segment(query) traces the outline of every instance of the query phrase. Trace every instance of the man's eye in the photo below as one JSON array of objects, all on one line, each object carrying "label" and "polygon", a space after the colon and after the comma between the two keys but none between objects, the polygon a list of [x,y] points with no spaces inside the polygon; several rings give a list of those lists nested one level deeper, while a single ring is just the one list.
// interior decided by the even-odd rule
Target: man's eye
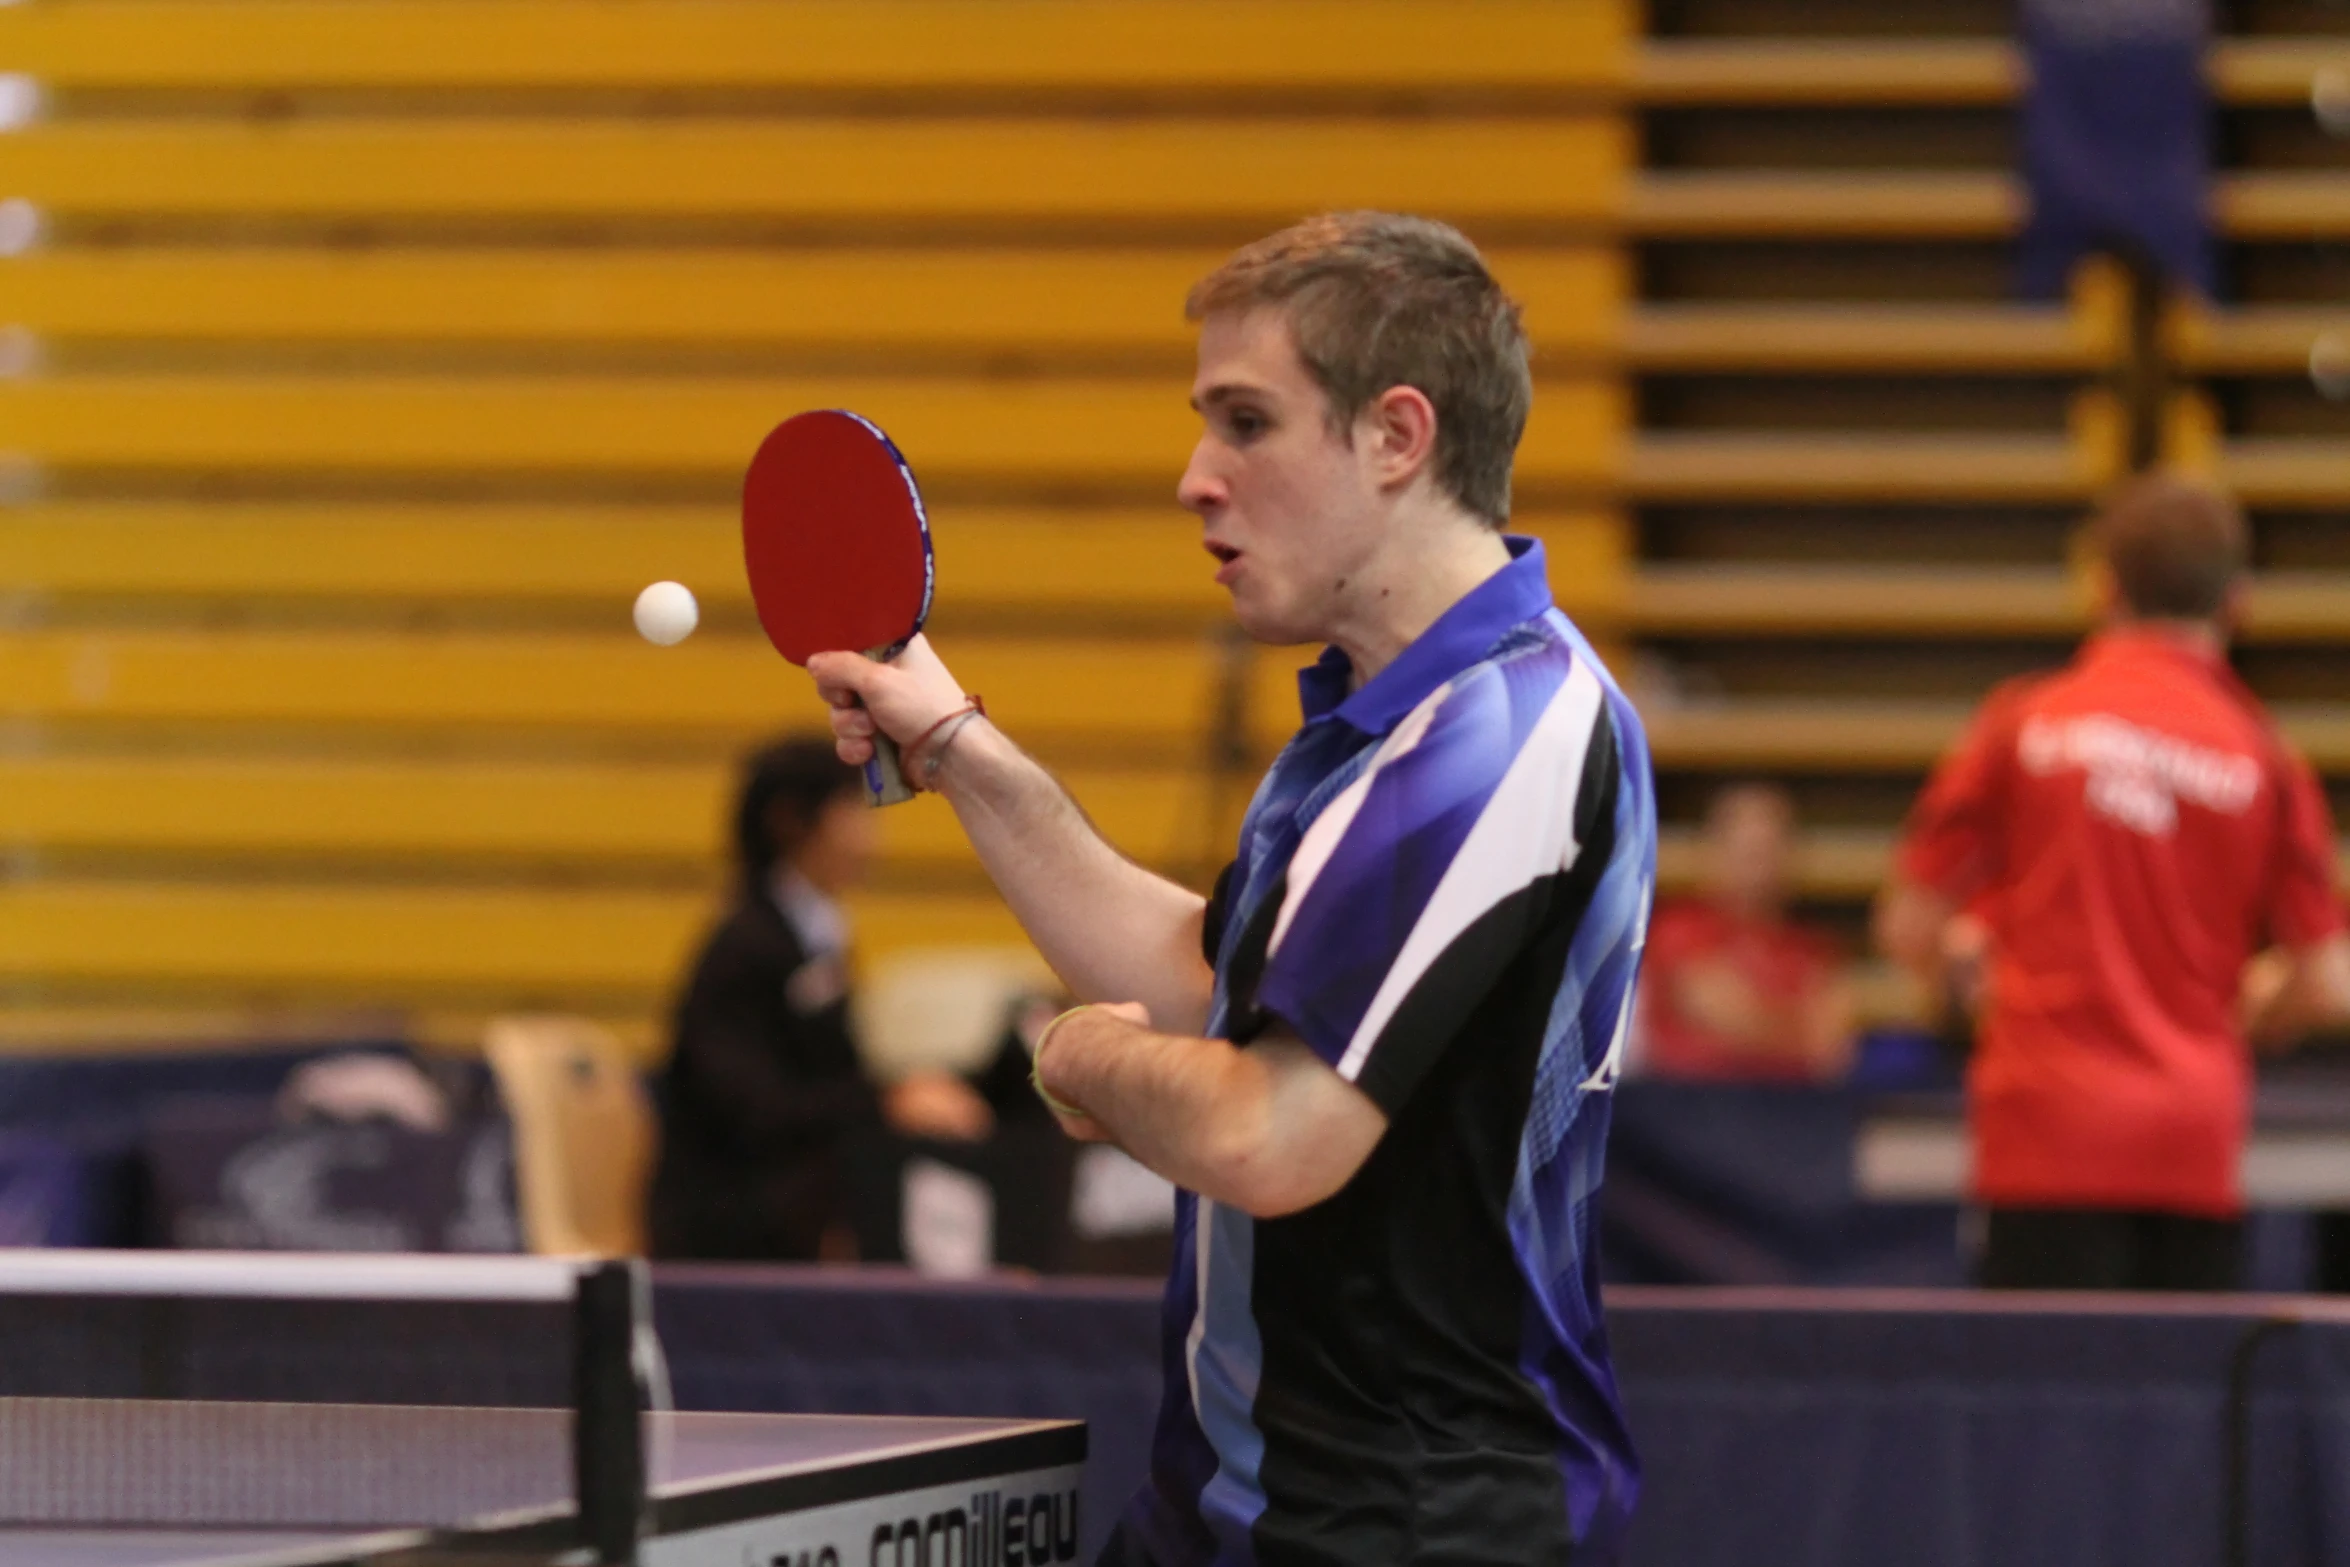
[{"label": "man's eye", "polygon": [[1247,440],[1253,439],[1264,432],[1266,421],[1257,413],[1245,410],[1235,410],[1229,416],[1228,422],[1230,430],[1236,439]]}]

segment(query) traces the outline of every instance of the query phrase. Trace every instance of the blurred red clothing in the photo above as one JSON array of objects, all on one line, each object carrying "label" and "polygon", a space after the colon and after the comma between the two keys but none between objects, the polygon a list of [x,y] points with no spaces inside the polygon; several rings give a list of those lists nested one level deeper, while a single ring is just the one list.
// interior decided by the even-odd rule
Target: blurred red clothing
[{"label": "blurred red clothing", "polygon": [[2221,659],[2157,630],[2125,629],[2094,636],[2065,670],[2013,682],[1994,693],[1917,802],[1899,858],[1901,875],[1981,914],[1990,931],[1989,999],[1968,1081],[1977,1198],[1993,1204],[2148,1209],[2226,1218],[2240,1211],[2239,1166],[2249,1113],[2252,1068],[2238,1017],[2245,963],[2265,941],[2307,947],[2339,930],[2332,821],[2314,776]]},{"label": "blurred red clothing", "polygon": [[1660,904],[1652,918],[1638,986],[1643,1021],[1640,1069],[1647,1074],[1688,1079],[1809,1082],[1821,1072],[1801,1047],[1801,1025],[1791,1027],[1784,1049],[1763,1049],[1721,1034],[1686,1013],[1676,992],[1693,965],[1720,964],[1738,977],[1769,1010],[1800,1020],[1806,1003],[1841,970],[1839,954],[1831,941],[1784,919],[1749,919],[1704,899],[1680,899]]}]

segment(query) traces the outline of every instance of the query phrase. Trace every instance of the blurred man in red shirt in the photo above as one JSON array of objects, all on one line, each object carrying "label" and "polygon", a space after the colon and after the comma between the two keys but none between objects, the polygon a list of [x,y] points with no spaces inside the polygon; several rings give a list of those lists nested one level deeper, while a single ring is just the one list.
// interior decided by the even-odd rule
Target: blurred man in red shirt
[{"label": "blurred man in red shirt", "polygon": [[2225,494],[2179,477],[2132,480],[2090,524],[2102,626],[2064,670],[2014,681],[1995,691],[1917,802],[1875,921],[1887,954],[1938,983],[1955,910],[1979,918],[1989,940],[1968,1094],[1976,1198],[1987,1210],[1981,1281],[1990,1287],[2224,1289],[2236,1284],[2241,1243],[2239,1174],[2253,1079],[2246,1038],[2265,1043],[2350,1016],[2350,947],[2334,885],[2336,851],[2328,807],[2310,770],[2223,661],[2246,557],[2246,523]]},{"label": "blurred man in red shirt", "polygon": [[1786,918],[1793,807],[1784,789],[1746,783],[1725,789],[1711,802],[1705,823],[1704,893],[1662,903],[1652,918],[1639,987],[1639,1071],[1660,1076],[1722,1080],[1801,1081],[1840,1078],[1851,1063],[1853,1006],[1835,943]]}]

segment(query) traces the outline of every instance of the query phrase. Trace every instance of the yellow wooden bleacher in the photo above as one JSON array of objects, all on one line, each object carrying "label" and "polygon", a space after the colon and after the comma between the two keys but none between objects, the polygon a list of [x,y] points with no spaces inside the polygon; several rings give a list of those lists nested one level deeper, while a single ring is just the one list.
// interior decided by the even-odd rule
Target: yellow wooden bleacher
[{"label": "yellow wooden bleacher", "polygon": [[2299,243],[2334,243],[2350,235],[2350,179],[2339,173],[2317,170],[2277,170],[2233,175],[2217,180],[2213,205],[2214,225],[2229,237]]},{"label": "yellow wooden bleacher", "polygon": [[[1791,880],[1799,897],[1821,901],[1860,901],[1868,899],[1884,884],[1891,861],[1895,835],[1891,830],[1866,828],[1813,829],[1799,835],[1793,844]],[[1659,834],[1658,879],[1660,891],[1683,893],[1697,889],[1702,878],[1704,850],[1700,834],[1684,827]],[[2344,853],[2344,870],[2350,873],[2350,852]]]},{"label": "yellow wooden bleacher", "polygon": [[1057,221],[1212,224],[1245,232],[1328,207],[1392,206],[1471,221],[1600,222],[1618,207],[1627,148],[1613,118],[1587,113],[1547,118],[1428,120],[1368,116],[1291,121],[1236,116],[1136,119],[969,116],[951,120],[835,117],[768,121],[540,121],[507,118],[324,121],[283,125],[130,121],[31,126],[0,140],[0,185],[63,221],[192,218],[603,220],[634,218],[1006,226]]},{"label": "yellow wooden bleacher", "polygon": [[1730,565],[1708,563],[1692,566],[1650,565],[1632,581],[1624,612],[1627,626],[1643,635],[1822,636],[1853,635],[2061,636],[2083,628],[2087,596],[2080,584],[2061,571],[2030,567],[1811,565]]},{"label": "yellow wooden bleacher", "polygon": [[1867,374],[2085,373],[2114,362],[2120,325],[2110,314],[2092,316],[2059,307],[1950,305],[1878,306],[1790,303],[1755,305],[1651,305],[1636,311],[1626,324],[1625,358],[1640,371],[1724,373],[1738,370]]},{"label": "yellow wooden bleacher", "polygon": [[2294,374],[2307,372],[2319,341],[2330,336],[2350,345],[2350,307],[2274,305],[2223,309],[2187,300],[2171,311],[2165,323],[2167,346],[2182,368],[2198,374]]},{"label": "yellow wooden bleacher", "polygon": [[[410,1005],[577,1005],[592,1015],[633,1012],[649,1018],[673,989],[714,906],[708,893],[607,887],[236,883],[50,878],[0,898],[0,981],[38,980],[50,994],[165,1001],[193,995],[230,996],[265,1004],[287,996],[348,1003],[392,996]],[[850,901],[851,916],[883,946],[1016,940],[1016,926],[992,895],[927,892],[861,894]]]},{"label": "yellow wooden bleacher", "polygon": [[[1644,41],[1634,56],[1632,91],[1646,105],[1801,107],[1893,104],[1910,107],[1983,107],[2009,104],[2027,84],[2028,66],[2012,42],[1982,38],[1654,38]],[[2217,38],[2208,53],[2211,82],[2220,101],[2233,106],[2295,107],[2309,103],[2314,80],[2322,70],[2350,65],[2350,48],[2334,37]]]},{"label": "yellow wooden bleacher", "polygon": [[[1126,355],[1187,364],[1193,335],[1180,310],[1186,289],[1222,258],[1215,247],[853,247],[760,251],[707,248],[579,250],[550,249],[160,250],[35,253],[10,263],[9,321],[34,333],[102,341],[138,337],[172,344],[489,342],[550,353],[587,345],[641,345],[673,350],[794,350],[878,358],[964,354],[1107,361]],[[1545,362],[1571,363],[1613,353],[1612,331],[1625,289],[1620,258],[1602,244],[1496,251],[1490,260],[1520,301]]]},{"label": "yellow wooden bleacher", "polygon": [[1645,502],[1745,501],[1753,503],[1831,501],[1842,503],[1984,501],[2074,505],[2083,503],[2121,473],[2124,457],[2120,415],[2108,394],[2086,391],[2075,399],[2066,433],[1940,433],[1644,432],[1636,438],[1624,464],[1622,483],[1626,495]]},{"label": "yellow wooden bleacher", "polygon": [[[2027,208],[2021,183],[2000,172],[1920,170],[1916,172],[1650,171],[1634,183],[1623,216],[1628,231],[1652,239],[1741,238],[1880,240],[1996,240],[2018,233]],[[2350,233],[2350,179],[2329,172],[2271,172],[2222,174],[2213,180],[2213,224],[2227,237],[2243,240],[2337,240]]]},{"label": "yellow wooden bleacher", "polygon": [[2108,480],[2113,470],[2063,437],[2012,435],[1805,435],[1726,433],[1655,433],[1642,437],[1626,466],[1624,485],[1629,495],[1655,503],[1835,501],[1840,503],[1970,501],[2066,504],[2082,502]]},{"label": "yellow wooden bleacher", "polygon": [[[1627,631],[1650,635],[1843,636],[2070,637],[2089,629],[2090,596],[2085,581],[2061,569],[2022,567],[1707,564],[1689,567],[1651,564],[1631,576],[1619,615]],[[2255,645],[2336,641],[2350,621],[2350,582],[2333,572],[2267,571],[2248,582],[2243,640]]]},{"label": "yellow wooden bleacher", "polygon": [[[306,725],[446,730],[451,737],[513,737],[535,731],[752,738],[767,729],[820,723],[824,711],[806,677],[780,660],[758,635],[702,635],[680,647],[662,650],[627,637],[543,632],[126,630],[22,632],[0,643],[0,714],[43,723]],[[961,676],[1013,725],[1032,731],[1139,744],[1203,735],[1213,710],[1216,664],[1214,645],[1196,635],[1122,638],[985,636],[962,639],[954,647]]]},{"label": "yellow wooden bleacher", "polygon": [[1622,83],[1635,16],[1624,4],[1491,0],[1432,8],[1416,0],[1146,0],[890,0],[883,19],[868,0],[483,0],[334,0],[325,6],[269,0],[102,0],[40,6],[0,16],[0,57],[64,88],[214,89],[533,87],[758,87],[893,93],[1263,87],[1316,93],[1391,87],[1613,89]]},{"label": "yellow wooden bleacher", "polygon": [[[1231,244],[1309,210],[1360,202],[1462,218],[1526,306],[1542,383],[1521,468],[1520,525],[1546,539],[1555,590],[1617,660],[1636,638],[2062,637],[2078,622],[2078,588],[2060,571],[1819,563],[1735,570],[1637,564],[1647,509],[2078,509],[2123,469],[2121,414],[2102,386],[2127,351],[2123,295],[2093,268],[2069,304],[1634,299],[1632,243],[1996,243],[2020,224],[2021,196],[2004,171],[1637,170],[1633,115],[1648,109],[2002,105],[2020,79],[2012,49],[1985,42],[1648,42],[1617,0],[657,0],[51,0],[0,8],[0,67],[41,83],[47,116],[0,137],[0,193],[40,208],[48,243],[0,261],[0,349],[27,369],[0,386],[0,576],[0,847],[0,1038],[112,1038],[182,1017],[274,1027],[323,1009],[397,1009],[419,1030],[462,1038],[486,1012],[528,1004],[599,1015],[649,1049],[663,998],[720,885],[729,753],[818,711],[750,625],[727,494],[758,434],[802,405],[857,405],[900,438],[937,503],[941,644],[1130,854],[1189,876],[1209,867],[1252,778],[1216,744],[1229,718],[1261,756],[1294,725],[1293,653],[1235,652],[1174,483],[1193,438],[1182,291]],[[2040,380],[2078,391],[2046,428],[1637,430],[1629,376]],[[1650,714],[1661,768],[1902,776],[1926,766],[1964,715],[1957,705],[1819,697],[1690,704]],[[886,815],[881,878],[857,909],[869,949],[1012,933],[934,800]],[[2172,439],[2273,510],[2339,505],[2343,447],[2320,438],[2221,437],[2209,409],[2183,398]],[[2350,234],[2350,186],[2335,174],[2233,170],[2215,200],[2231,237],[2276,242]],[[2275,308],[2178,315],[2167,328],[2194,374],[2288,373],[2329,320]],[[2211,56],[2225,103],[2294,105],[2338,47],[2228,39]],[[2321,645],[2350,603],[2326,573],[2268,572],[2257,587],[2253,637]],[[627,600],[657,576],[695,588],[706,628],[667,652],[627,634]],[[1882,843],[1855,832],[1806,843],[1806,886],[1857,898]],[[2350,728],[2312,707],[2287,716],[2322,762],[2350,764]],[[1668,839],[1668,880],[1687,875],[1687,840]]]},{"label": "yellow wooden bleacher", "polygon": [[[1129,354],[1187,362],[1193,335],[1180,310],[1185,291],[1223,256],[1217,247],[842,247],[766,251],[696,247],[650,249],[93,250],[32,254],[9,263],[9,321],[37,334],[96,340],[143,338],[167,344],[490,342],[549,352],[585,345],[643,345],[671,349],[786,349],[877,357],[960,353],[1102,360]],[[1495,252],[1491,261],[1526,308],[1528,325],[1545,355],[1587,359],[1607,350],[1624,289],[1620,260],[1603,244]]]},{"label": "yellow wooden bleacher", "polygon": [[[1647,39],[1636,53],[1630,91],[1647,112],[1659,164],[1633,181],[1624,227],[1661,299],[1636,301],[1627,320],[1627,372],[1658,379],[1637,401],[1663,427],[1636,431],[1624,487],[1633,533],[1668,556],[1634,567],[1620,620],[1626,640],[1654,660],[1646,719],[1658,768],[1685,812],[1715,778],[1777,773],[1814,782],[1794,870],[1803,895],[1839,907],[1857,952],[1858,909],[1882,879],[1891,833],[1837,817],[1883,822],[1965,722],[1971,703],[1906,695],[1938,655],[1957,667],[1989,642],[2061,644],[2084,627],[2084,586],[2061,564],[2063,521],[2125,468],[2122,411],[2099,387],[2131,384],[2129,306],[2109,274],[2061,310],[1996,302],[1990,263],[2027,214],[1995,130],[2026,77],[2020,50],[1999,38],[1695,37]],[[2255,679],[2275,665],[2307,693],[2350,643],[2350,577],[2340,572],[2338,535],[2319,519],[2350,497],[2350,445],[2312,418],[2306,380],[2328,334],[2350,334],[2308,255],[2350,233],[2350,179],[2296,142],[2322,75],[2350,68],[2350,42],[2316,37],[2221,37],[2208,55],[2215,95],[2232,128],[2211,206],[2250,302],[2175,305],[2162,326],[2169,375],[2251,384],[2221,402],[2195,391],[2174,400],[2163,455],[2218,474],[2254,509],[2263,547],[2284,512],[2282,561],[2253,580],[2244,634]],[[2059,379],[2080,387],[2068,434],[1915,433],[1940,408],[1958,425],[1993,426],[1998,415],[1944,382]],[[1864,432],[1719,389],[1736,376],[1803,389],[1849,377],[1897,410]],[[2350,729],[2337,702],[2280,703],[2284,726],[2325,771],[2350,766]],[[1758,686],[1867,689],[1874,652],[1888,652],[1883,695],[1705,696],[1753,657]],[[1699,866],[1694,830],[1668,824],[1659,859],[1664,888],[1688,890]],[[1812,16],[1757,8],[1756,29],[1810,30]],[[1892,10],[1866,20],[1822,14],[1819,29],[1899,27]],[[1864,395],[1846,392],[1815,405],[1867,423]],[[1758,277],[1835,297],[1773,302]],[[1737,5],[1706,7],[1701,29],[1743,26]],[[1851,638],[1854,661],[1804,645]]]},{"label": "yellow wooden bleacher", "polygon": [[[333,1001],[397,992],[428,1008],[459,1009],[488,997],[561,997],[594,1013],[641,1016],[664,997],[710,904],[693,892],[600,890],[591,893],[496,889],[244,887],[228,891],[173,884],[62,881],[0,901],[0,980],[36,973],[61,989],[85,988],[163,997],[243,985]],[[862,896],[854,910],[862,924],[907,940],[978,940],[1010,934],[1008,920],[990,898],[930,894]],[[1886,849],[1881,833],[1810,834],[1797,854],[1798,885],[1811,897],[1857,897],[1873,886]],[[1682,834],[1668,835],[1660,850],[1660,881],[1667,889],[1686,890],[1695,878],[1696,846]]]},{"label": "yellow wooden bleacher", "polygon": [[[1820,698],[1754,699],[1660,707],[1645,713],[1644,720],[1657,765],[1714,773],[1764,772],[1917,774],[1930,766],[1959,735],[1974,705],[1898,699]],[[2322,772],[2350,770],[2350,715],[2335,703],[2272,703],[2282,729]]]},{"label": "yellow wooden bleacher", "polygon": [[2018,231],[2025,211],[2021,187],[2005,173],[1967,171],[1837,172],[1649,171],[1635,185],[1624,216],[1629,231],[1648,239],[1781,238],[1939,240],[1998,238]]},{"label": "yellow wooden bleacher", "polygon": [[1647,38],[1634,56],[1633,92],[1649,106],[1743,106],[1798,107],[1896,104],[1908,106],[1977,106],[2007,102],[2020,90],[2026,70],[2014,46],[1994,39],[1810,38],[1698,38]]},{"label": "yellow wooden bleacher", "polygon": [[[747,612],[737,519],[727,505],[196,503],[50,501],[0,509],[0,578],[25,602],[285,601],[307,599],[441,607],[505,602],[559,606],[623,632],[627,602],[644,583],[666,577],[688,583],[706,612]],[[936,621],[947,632],[976,623],[995,629],[1053,619],[1133,617],[1203,626],[1227,623],[1228,599],[1214,584],[1196,520],[1173,506],[1013,506],[951,502],[936,509],[934,534],[943,594]],[[1629,546],[1621,516],[1610,509],[1527,509],[1513,516],[1512,528],[1544,540],[1555,592],[1570,611],[1606,621],[1619,609]]]},{"label": "yellow wooden bleacher", "polygon": [[[137,857],[236,856],[286,865],[305,860],[351,866],[587,869],[702,888],[723,872],[715,856],[723,843],[735,780],[728,763],[322,757],[156,759],[85,756],[0,759],[0,836],[57,859],[89,862]],[[1212,804],[1203,778],[1189,769],[1070,767],[1063,778],[1105,834],[1138,861],[1185,868],[1204,855]],[[933,800],[881,817],[884,882],[912,872],[976,870],[967,842],[944,807]]]},{"label": "yellow wooden bleacher", "polygon": [[2343,503],[2345,471],[2350,471],[2350,441],[2313,437],[2243,437],[2228,441],[2218,470],[2226,484],[2248,504],[2272,511],[2338,511]]},{"label": "yellow wooden bleacher", "polygon": [[2087,376],[2114,371],[2126,354],[2129,329],[2127,283],[2118,266],[2096,259],[2078,267],[2068,300],[2059,305],[2001,302],[1644,301],[1625,315],[1623,351],[1626,368],[1641,374],[1759,374],[1960,376],[2001,375]]},{"label": "yellow wooden bleacher", "polygon": [[2206,392],[2192,391],[2174,395],[2165,413],[2165,453],[2173,462],[2214,474],[2250,507],[2276,511],[2325,511],[2339,509],[2345,494],[2345,475],[2350,475],[2350,440],[2320,435],[2227,436],[2213,398]]},{"label": "yellow wooden bleacher", "polygon": [[[0,194],[39,209],[44,243],[0,260],[0,321],[21,374],[0,381],[0,593],[14,618],[0,649],[0,835],[16,873],[0,891],[0,1039],[109,1041],[144,1030],[290,1029],[355,1010],[460,1039],[491,1011],[540,1005],[600,1016],[651,1048],[663,999],[721,888],[732,753],[819,710],[750,623],[728,494],[759,435],[801,406],[858,406],[906,446],[935,503],[942,591],[934,626],[968,682],[1063,771],[1112,839],[1144,862],[1199,876],[1246,798],[1213,729],[1296,660],[1233,654],[1196,528],[1171,502],[1194,433],[1182,293],[1235,242],[1308,211],[1357,203],[1444,212],[1493,232],[1495,266],[1525,303],[1544,378],[1523,472],[1520,525],[1545,537],[1561,599],[1605,630],[1628,579],[1629,538],[1611,497],[1630,417],[1616,379],[1628,273],[1612,238],[1632,155],[1621,99],[1635,23],[1630,5],[1398,0],[892,0],[57,0],[0,10],[0,67],[38,82],[45,113],[0,139]],[[1011,935],[944,808],[929,800],[884,816],[880,878],[856,909],[867,949]],[[682,648],[653,650],[626,631],[629,598],[658,576],[694,587],[706,626]]]},{"label": "yellow wooden bleacher", "polygon": [[[105,470],[234,469],[259,475],[290,471],[564,473],[592,478],[652,473],[695,476],[731,486],[781,409],[851,405],[891,430],[927,486],[1109,484],[1170,494],[1197,430],[1180,381],[1067,377],[939,379],[853,375],[792,377],[223,377],[91,375],[0,382],[0,424],[17,455],[47,467]],[[1527,486],[1596,487],[1610,478],[1627,416],[1619,392],[1604,379],[1547,382],[1521,447],[1519,473]]]},{"label": "yellow wooden bleacher", "polygon": [[[487,343],[549,355],[589,348],[832,352],[865,357],[987,355],[1102,362],[1116,356],[1185,357],[1192,335],[1179,310],[1184,290],[1219,257],[1208,249],[859,249],[762,254],[703,248],[656,251],[464,250],[39,252],[10,262],[9,323],[37,335],[99,344],[134,338],[163,347]],[[1624,315],[1624,264],[1610,248],[1596,244],[1545,250],[1496,249],[1488,258],[1521,303],[1546,370],[1623,358],[1645,370],[1740,368],[1946,373],[2083,371],[2110,365],[2120,346],[2122,294],[2108,269],[2085,269],[2083,294],[2070,305],[1650,305]],[[2174,328],[2184,353],[2215,366],[2272,365],[2339,320],[2332,312],[2270,312],[2184,316]]]}]

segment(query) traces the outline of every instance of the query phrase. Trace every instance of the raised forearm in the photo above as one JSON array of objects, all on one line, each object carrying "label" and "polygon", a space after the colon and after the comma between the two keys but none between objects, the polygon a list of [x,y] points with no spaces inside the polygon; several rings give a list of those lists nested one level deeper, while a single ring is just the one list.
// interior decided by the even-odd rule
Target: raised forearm
[{"label": "raised forearm", "polygon": [[1043,956],[1083,1000],[1138,1000],[1165,1026],[1183,1033],[1204,1027],[1213,978],[1199,950],[1204,902],[1198,895],[1131,862],[1109,845],[1058,782],[992,725],[981,719],[968,725],[946,754],[937,779],[994,882]]},{"label": "raised forearm", "polygon": [[1104,840],[1055,780],[983,717],[966,716],[976,704],[919,635],[889,664],[843,652],[811,657],[808,667],[832,711],[832,726],[843,760],[856,764],[872,754],[875,734],[885,732],[912,749],[906,760],[914,783],[946,793],[989,873],[1044,956],[1071,987],[1088,1000],[1141,1001],[1165,1027],[1204,1028],[1213,979],[1199,949],[1204,900],[1122,857]]}]

